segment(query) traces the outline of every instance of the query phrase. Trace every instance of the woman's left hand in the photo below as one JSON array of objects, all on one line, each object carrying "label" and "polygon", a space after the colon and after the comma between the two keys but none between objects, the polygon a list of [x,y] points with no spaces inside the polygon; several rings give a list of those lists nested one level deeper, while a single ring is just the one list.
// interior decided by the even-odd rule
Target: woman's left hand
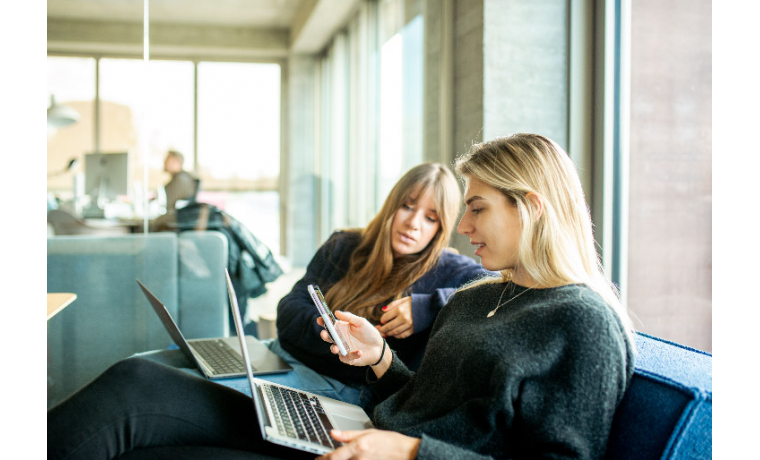
[{"label": "woman's left hand", "polygon": [[407,296],[392,302],[384,308],[384,313],[380,319],[381,325],[375,326],[384,338],[391,337],[401,339],[406,338],[412,335],[414,331],[412,308],[412,300],[411,296]]},{"label": "woman's left hand", "polygon": [[330,433],[334,439],[345,444],[331,453],[326,454],[318,458],[326,460],[363,459],[375,459],[406,460],[415,458],[421,441],[420,439],[407,436],[395,432],[371,429],[356,431],[342,431],[334,430]]}]

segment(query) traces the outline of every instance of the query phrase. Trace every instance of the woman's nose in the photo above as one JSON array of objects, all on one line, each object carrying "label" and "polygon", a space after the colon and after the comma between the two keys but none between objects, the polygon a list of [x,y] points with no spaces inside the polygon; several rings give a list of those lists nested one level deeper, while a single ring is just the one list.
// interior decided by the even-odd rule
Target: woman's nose
[{"label": "woman's nose", "polygon": [[415,230],[419,228],[420,224],[419,224],[421,217],[419,213],[412,213],[408,218],[406,222],[407,226],[411,229]]},{"label": "woman's nose", "polygon": [[465,235],[466,235],[471,232],[470,231],[470,226],[466,220],[466,215],[464,215],[460,220],[459,224],[458,224],[456,229],[458,234]]}]

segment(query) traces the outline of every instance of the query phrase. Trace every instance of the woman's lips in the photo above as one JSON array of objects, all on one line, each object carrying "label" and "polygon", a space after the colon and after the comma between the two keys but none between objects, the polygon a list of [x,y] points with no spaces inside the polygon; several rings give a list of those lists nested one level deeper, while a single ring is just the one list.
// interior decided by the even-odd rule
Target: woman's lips
[{"label": "woman's lips", "polygon": [[482,249],[486,246],[485,243],[470,243],[472,244],[476,246],[478,246],[477,247],[474,253],[476,256],[480,256],[480,253]]},{"label": "woman's lips", "polygon": [[407,235],[402,233],[399,233],[399,236],[402,242],[408,244],[412,244],[416,242],[416,240],[410,236]]}]

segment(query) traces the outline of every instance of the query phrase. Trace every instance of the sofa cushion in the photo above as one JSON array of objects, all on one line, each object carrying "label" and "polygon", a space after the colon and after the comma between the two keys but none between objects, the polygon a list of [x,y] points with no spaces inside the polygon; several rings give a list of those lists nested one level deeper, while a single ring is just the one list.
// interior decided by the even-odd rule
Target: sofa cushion
[{"label": "sofa cushion", "polygon": [[606,459],[709,459],[712,455],[712,356],[708,353],[644,334],[639,334],[637,338],[637,356],[634,376],[614,418]]}]

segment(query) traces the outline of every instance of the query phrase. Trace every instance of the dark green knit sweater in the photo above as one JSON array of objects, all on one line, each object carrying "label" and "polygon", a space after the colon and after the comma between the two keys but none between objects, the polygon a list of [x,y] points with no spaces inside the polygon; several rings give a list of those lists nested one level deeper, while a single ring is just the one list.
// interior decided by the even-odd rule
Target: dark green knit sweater
[{"label": "dark green knit sweater", "polygon": [[[418,455],[419,459],[466,458],[601,458],[604,453],[614,413],[633,373],[633,352],[618,319],[600,296],[583,284],[529,291],[499,309],[495,316],[487,318],[488,312],[495,308],[505,284],[489,284],[457,293],[442,310],[433,327],[425,355],[417,373],[413,375],[395,355],[391,369],[372,386],[383,401],[374,412],[375,426],[422,438]],[[507,290],[504,301],[526,289],[518,286],[513,291]]]}]

